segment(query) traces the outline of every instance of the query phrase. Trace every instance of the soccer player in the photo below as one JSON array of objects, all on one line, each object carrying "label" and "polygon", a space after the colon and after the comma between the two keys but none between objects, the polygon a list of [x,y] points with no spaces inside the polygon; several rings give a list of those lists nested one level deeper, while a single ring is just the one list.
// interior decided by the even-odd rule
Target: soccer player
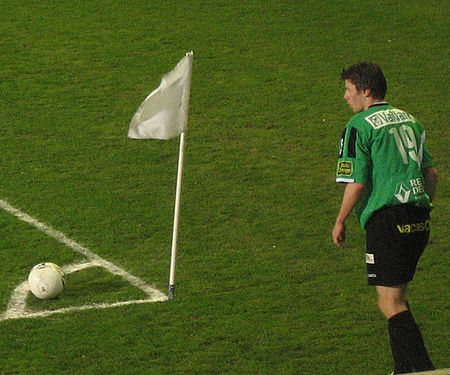
[{"label": "soccer player", "polygon": [[345,238],[345,221],[353,209],[366,233],[366,262],[369,285],[376,286],[379,307],[387,320],[391,347],[395,366],[395,374],[435,369],[427,353],[421,333],[410,311],[406,295],[407,285],[413,278],[418,261],[429,239],[431,205],[437,182],[437,170],[425,143],[425,132],[421,124],[409,113],[395,108],[384,101],[387,88],[385,77],[380,67],[374,63],[362,62],[342,71],[341,77],[345,82],[345,99],[355,114],[348,122],[342,134],[336,177],[337,182],[346,183],[343,199],[332,233],[333,242],[342,249]]}]

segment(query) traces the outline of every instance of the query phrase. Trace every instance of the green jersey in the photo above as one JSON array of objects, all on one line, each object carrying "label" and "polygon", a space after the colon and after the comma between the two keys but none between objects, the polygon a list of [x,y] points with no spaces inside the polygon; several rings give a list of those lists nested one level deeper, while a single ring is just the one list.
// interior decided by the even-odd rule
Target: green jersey
[{"label": "green jersey", "polygon": [[413,116],[386,103],[377,103],[368,109],[353,116],[346,125],[342,137],[336,176],[336,181],[346,183],[361,183],[365,185],[362,195],[354,209],[363,228],[374,211],[386,206],[393,206],[407,203],[431,209],[430,199],[424,189],[424,183],[423,170],[435,165],[425,145],[425,132],[422,126]]}]

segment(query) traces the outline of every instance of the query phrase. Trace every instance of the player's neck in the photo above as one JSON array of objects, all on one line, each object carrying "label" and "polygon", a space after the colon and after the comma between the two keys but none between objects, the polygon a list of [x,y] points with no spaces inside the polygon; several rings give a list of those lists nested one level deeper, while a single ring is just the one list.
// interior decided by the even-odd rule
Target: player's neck
[{"label": "player's neck", "polygon": [[365,105],[365,110],[369,109],[372,106],[381,103],[385,103],[385,101],[381,99],[377,99],[370,97],[368,97],[366,102]]}]

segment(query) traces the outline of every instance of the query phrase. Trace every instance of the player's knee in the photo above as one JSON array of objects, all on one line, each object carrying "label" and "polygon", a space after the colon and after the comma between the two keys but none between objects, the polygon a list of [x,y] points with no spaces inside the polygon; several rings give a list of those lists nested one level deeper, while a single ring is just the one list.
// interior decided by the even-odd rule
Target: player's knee
[{"label": "player's knee", "polygon": [[408,309],[406,298],[402,296],[396,295],[380,295],[378,301],[378,305],[380,309],[384,316],[388,319],[397,314]]}]

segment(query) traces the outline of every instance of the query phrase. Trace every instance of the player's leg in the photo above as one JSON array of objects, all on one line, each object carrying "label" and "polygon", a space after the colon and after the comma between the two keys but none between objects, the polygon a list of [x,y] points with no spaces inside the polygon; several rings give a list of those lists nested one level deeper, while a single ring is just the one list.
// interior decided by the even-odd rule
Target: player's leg
[{"label": "player's leg", "polygon": [[395,374],[412,372],[413,370],[418,371],[432,370],[434,367],[427,353],[421,332],[415,321],[413,316],[410,312],[406,297],[406,284],[396,287],[376,286],[379,298],[379,306],[387,320],[391,346],[393,356],[395,365]]},{"label": "player's leg", "polygon": [[406,297],[406,293],[407,283],[399,286],[376,286],[377,291],[378,295],[378,304],[380,309],[384,315],[387,320],[396,315],[404,311],[408,310],[408,306]]},{"label": "player's leg", "polygon": [[414,319],[409,309],[408,309],[392,316],[388,320],[388,328],[391,346],[395,367],[395,374],[408,373],[414,371],[420,371],[433,370],[434,367],[428,355],[421,332]]},{"label": "player's leg", "polygon": [[426,213],[418,212],[413,208],[406,206],[398,206],[380,210],[366,226],[367,236],[367,250],[366,259],[369,285],[375,285],[378,293],[378,303],[380,308],[387,320],[391,346],[395,365],[395,374],[408,373],[408,372],[434,369],[426,350],[420,330],[414,320],[407,303],[406,290],[408,282],[412,280],[417,263],[426,245],[428,237],[427,225],[419,226],[425,230],[411,234],[399,230],[405,225],[409,225],[417,223],[425,223],[428,217]]},{"label": "player's leg", "polygon": [[381,311],[387,320],[391,347],[395,368],[395,374],[409,373],[413,371],[413,366],[410,359],[410,352],[406,340],[409,335],[405,334],[405,326],[404,322],[408,312],[406,297],[406,284],[395,287],[375,286],[378,294],[378,304]]}]

